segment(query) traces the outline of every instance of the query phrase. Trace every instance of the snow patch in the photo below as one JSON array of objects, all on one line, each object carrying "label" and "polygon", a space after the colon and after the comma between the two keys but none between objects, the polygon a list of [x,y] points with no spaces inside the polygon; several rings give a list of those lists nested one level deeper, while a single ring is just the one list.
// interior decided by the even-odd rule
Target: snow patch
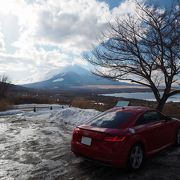
[{"label": "snow patch", "polygon": [[55,121],[61,123],[62,121],[68,124],[73,125],[79,125],[87,123],[91,118],[99,114],[101,112],[91,109],[81,109],[72,107],[70,108],[63,109],[55,113],[51,119],[53,121]]},{"label": "snow patch", "polygon": [[59,78],[54,80],[52,82],[56,83],[54,82],[61,82],[65,80],[63,78]]},{"label": "snow patch", "polygon": [[0,112],[0,116],[2,116],[15,115],[22,114],[23,112],[19,110],[10,110],[6,111]]},{"label": "snow patch", "polygon": [[100,105],[104,106],[104,103],[95,103],[93,104]]}]

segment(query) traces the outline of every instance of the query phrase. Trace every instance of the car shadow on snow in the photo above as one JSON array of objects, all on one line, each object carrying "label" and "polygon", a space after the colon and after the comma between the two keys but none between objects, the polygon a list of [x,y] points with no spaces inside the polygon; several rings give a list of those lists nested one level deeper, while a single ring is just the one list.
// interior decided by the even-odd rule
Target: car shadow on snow
[{"label": "car shadow on snow", "polygon": [[92,161],[84,160],[80,161],[80,162],[76,167],[76,171],[77,171],[74,175],[72,179],[84,180],[88,180],[92,179],[96,180],[132,180],[130,179],[137,180],[168,180],[170,179],[175,180],[179,180],[180,174],[179,168],[180,166],[180,148],[175,147],[173,146],[174,147],[170,147],[167,149],[162,151],[157,154],[150,157],[145,161],[141,169],[137,171],[133,172],[131,172],[125,169],[120,169],[101,165]]}]

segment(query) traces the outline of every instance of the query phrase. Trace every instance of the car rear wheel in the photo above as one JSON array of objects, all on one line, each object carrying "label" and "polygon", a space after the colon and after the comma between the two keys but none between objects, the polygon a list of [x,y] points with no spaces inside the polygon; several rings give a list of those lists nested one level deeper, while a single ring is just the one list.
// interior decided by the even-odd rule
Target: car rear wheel
[{"label": "car rear wheel", "polygon": [[176,139],[176,143],[179,147],[180,145],[180,129],[178,129]]},{"label": "car rear wheel", "polygon": [[135,145],[131,148],[131,150],[129,156],[128,168],[131,170],[138,170],[141,166],[143,162],[144,156],[144,154],[142,146],[138,144],[137,144]]}]

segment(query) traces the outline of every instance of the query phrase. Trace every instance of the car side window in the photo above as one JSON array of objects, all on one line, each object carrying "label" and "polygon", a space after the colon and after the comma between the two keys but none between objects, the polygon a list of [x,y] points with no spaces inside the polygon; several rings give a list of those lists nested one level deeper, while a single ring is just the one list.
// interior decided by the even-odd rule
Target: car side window
[{"label": "car side window", "polygon": [[148,112],[144,114],[144,118],[145,118],[147,122],[154,122],[159,120],[160,118],[159,117],[159,113],[155,111],[152,111]]},{"label": "car side window", "polygon": [[160,113],[159,113],[155,111],[151,111],[147,112],[140,116],[138,120],[137,119],[135,126],[136,124],[136,126],[150,123],[155,122],[160,120]]},{"label": "car side window", "polygon": [[141,115],[136,122],[135,126],[146,124],[146,119],[145,121],[144,115]]}]

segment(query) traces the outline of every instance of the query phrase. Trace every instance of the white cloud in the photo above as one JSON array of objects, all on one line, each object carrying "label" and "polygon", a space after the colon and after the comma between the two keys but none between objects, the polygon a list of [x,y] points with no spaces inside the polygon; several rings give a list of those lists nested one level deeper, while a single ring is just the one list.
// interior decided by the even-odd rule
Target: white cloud
[{"label": "white cloud", "polygon": [[5,51],[5,44],[4,40],[4,36],[0,31],[0,52],[3,51]]},{"label": "white cloud", "polygon": [[[5,48],[7,43],[6,52],[0,54],[0,74],[4,72],[4,71],[11,76],[14,82],[23,82],[26,78],[30,81],[37,81],[44,78],[46,73],[57,72],[59,68],[65,65],[75,63],[83,64],[84,63],[81,57],[82,52],[91,49],[93,44],[97,46],[97,39],[106,26],[108,20],[117,15],[121,15],[127,12],[133,11],[134,5],[130,1],[126,1],[119,6],[111,11],[106,3],[95,0],[37,0],[7,0],[0,2],[0,25],[5,27],[5,20],[8,16],[11,19],[4,29],[5,34],[5,38],[0,33],[0,49]],[[7,38],[9,33],[11,36],[11,41]]]},{"label": "white cloud", "polygon": [[[107,18],[109,18],[110,14],[109,8],[107,4],[98,2],[95,0],[87,1],[89,0],[68,0],[70,1],[63,0],[59,1],[55,0],[50,0],[48,1],[44,1],[44,3],[35,4],[31,5],[31,11],[33,11],[33,17],[26,20],[27,22],[29,21],[30,23],[24,23],[24,30],[18,42],[15,43],[16,46],[20,48],[24,48],[25,42],[28,42],[29,46],[36,44],[54,44],[64,49],[70,49],[76,51],[81,52],[90,48],[90,44],[95,42],[99,34],[103,29],[107,22]],[[20,19],[24,19],[26,17],[20,17]]]},{"label": "white cloud", "polygon": [[133,0],[127,0],[123,2],[119,5],[120,6],[114,8],[112,11],[113,17],[115,17],[127,14],[128,13],[134,13],[136,9],[135,6],[135,4]]}]

